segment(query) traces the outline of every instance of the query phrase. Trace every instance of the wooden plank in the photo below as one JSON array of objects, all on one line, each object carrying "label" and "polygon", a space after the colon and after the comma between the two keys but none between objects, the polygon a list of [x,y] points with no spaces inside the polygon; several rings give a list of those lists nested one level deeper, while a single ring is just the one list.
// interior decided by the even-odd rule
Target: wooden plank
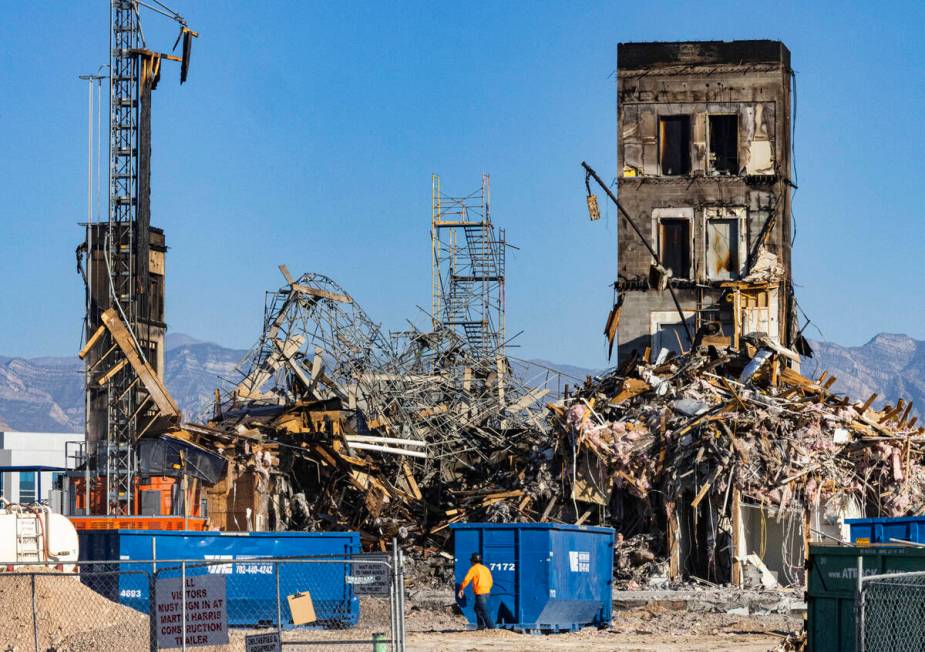
[{"label": "wooden plank", "polygon": [[712,484],[709,480],[703,484],[695,497],[691,503],[691,508],[696,509],[710,488]]},{"label": "wooden plank", "polygon": [[612,405],[618,405],[629,399],[644,393],[650,390],[651,386],[643,380],[632,378],[626,378],[620,392],[608,401]]},{"label": "wooden plank", "polygon": [[78,358],[82,360],[92,348],[104,333],[106,329],[104,325],[101,325],[87,341],[85,345],[78,354]]},{"label": "wooden plank", "polygon": [[346,295],[332,292],[312,287],[297,283],[292,283],[291,287],[294,291],[316,297],[323,298],[343,303],[351,303],[352,301],[350,297]]},{"label": "wooden plank", "polygon": [[667,542],[669,563],[668,566],[668,575],[670,579],[677,578],[680,574],[680,548],[679,533],[680,525],[674,502],[666,499],[665,506],[667,529]]},{"label": "wooden plank", "polygon": [[333,456],[323,447],[320,445],[315,445],[312,449],[316,452],[332,467],[336,467],[337,463]]},{"label": "wooden plank", "polygon": [[98,380],[98,384],[100,387],[104,386],[120,371],[128,364],[128,360],[124,358],[118,362],[111,368]]},{"label": "wooden plank", "polygon": [[742,514],[741,493],[739,489],[733,489],[732,496],[731,510],[732,514],[732,544],[733,550],[732,573],[731,580],[734,585],[741,587],[744,580],[741,563],[739,559],[745,556],[747,550],[744,533]]},{"label": "wooden plank", "polygon": [[286,280],[287,284],[291,285],[295,282],[289,271],[287,265],[281,263],[278,267],[280,271]]},{"label": "wooden plank", "polygon": [[857,408],[858,414],[863,414],[866,410],[870,408],[874,401],[877,399],[878,395],[877,393],[873,393],[865,402],[861,407]]},{"label": "wooden plank", "polygon": [[410,466],[406,461],[402,461],[402,470],[406,481],[414,496],[418,500],[422,500],[422,494],[418,485],[414,477]]},{"label": "wooden plank", "polygon": [[898,427],[901,429],[904,427],[907,420],[911,411],[913,405],[913,401],[909,401],[900,419]]},{"label": "wooden plank", "polygon": [[127,327],[122,321],[114,309],[110,308],[102,313],[101,319],[126,357],[159,410],[163,415],[171,417],[179,417],[179,409],[153,368],[144,360],[135,346],[134,341]]},{"label": "wooden plank", "polygon": [[547,504],[546,508],[544,510],[540,519],[540,522],[545,522],[549,516],[557,502],[557,496],[552,496]]}]

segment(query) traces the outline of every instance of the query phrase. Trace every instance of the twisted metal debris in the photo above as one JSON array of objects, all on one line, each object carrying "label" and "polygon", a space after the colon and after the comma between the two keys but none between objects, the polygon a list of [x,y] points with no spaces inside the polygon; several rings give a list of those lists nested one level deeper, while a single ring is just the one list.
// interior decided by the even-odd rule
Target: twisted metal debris
[{"label": "twisted metal debris", "polygon": [[450,522],[480,517],[529,518],[530,481],[543,466],[542,451],[549,427],[537,404],[549,390],[526,387],[515,375],[506,356],[477,354],[456,332],[439,326],[427,333],[414,328],[387,337],[347,292],[329,277],[307,273],[295,280],[283,269],[288,284],[267,294],[263,334],[238,366],[238,377],[227,383],[209,426],[196,431],[203,437],[214,437],[237,456],[240,469],[254,469],[264,481],[259,488],[268,495],[267,519],[272,528],[358,528],[369,544],[397,534],[442,546]]}]

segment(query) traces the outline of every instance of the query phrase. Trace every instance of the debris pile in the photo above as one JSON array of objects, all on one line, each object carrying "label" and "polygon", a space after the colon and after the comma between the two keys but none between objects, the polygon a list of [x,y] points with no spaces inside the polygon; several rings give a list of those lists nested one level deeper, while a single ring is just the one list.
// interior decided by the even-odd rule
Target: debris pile
[{"label": "debris pile", "polygon": [[622,533],[618,533],[615,540],[614,585],[619,590],[635,590],[643,588],[665,588],[668,583],[668,567],[663,554],[664,544],[654,533],[642,533],[625,540]]},{"label": "debris pile", "polygon": [[808,379],[787,364],[798,356],[762,335],[747,336],[741,350],[700,347],[675,357],[663,349],[653,363],[633,360],[586,384],[575,395],[548,406],[554,416],[572,501],[597,510],[597,521],[608,522],[628,537],[637,533],[663,533],[665,546],[657,552],[668,556],[671,576],[687,572],[716,581],[741,580],[750,556],[742,539],[741,506],[751,504],[775,514],[801,514],[804,542],[809,539],[810,514],[853,502],[870,514],[892,516],[925,511],[925,439],[907,402],[873,411],[874,396],[859,404],[829,391],[835,378]]},{"label": "debris pile", "polygon": [[453,522],[468,520],[510,521],[530,520],[543,487],[550,484],[549,453],[542,445],[549,427],[539,402],[548,390],[529,388],[515,378],[505,357],[474,355],[464,341],[448,329],[437,327],[429,333],[414,329],[386,337],[342,288],[325,276],[307,273],[295,281],[284,269],[288,285],[268,294],[263,335],[239,366],[239,377],[228,381],[224,392],[217,395],[214,416],[207,425],[186,427],[199,443],[208,442],[228,458],[227,478],[209,490],[212,525],[224,529],[357,529],[368,547],[381,547],[394,536],[436,551],[444,547]]},{"label": "debris pile", "polygon": [[[835,378],[809,379],[793,369],[798,356],[760,333],[743,336],[738,348],[703,345],[676,356],[663,349],[650,363],[648,352],[560,397],[516,379],[505,355],[476,355],[460,336],[441,326],[384,335],[343,288],[327,277],[311,273],[294,280],[283,267],[286,286],[268,293],[262,337],[216,397],[213,418],[206,425],[186,425],[188,438],[226,458],[225,477],[207,488],[211,526],[226,530],[358,530],[366,548],[383,548],[395,536],[424,561],[447,549],[451,523],[463,521],[515,522],[531,521],[613,526],[619,534],[614,567],[621,587],[658,587],[686,576],[763,588],[801,581],[803,550],[823,515],[831,525],[852,505],[865,514],[898,515],[925,510],[925,438],[906,402],[874,411],[875,396],[860,404],[830,392]],[[783,564],[772,571],[763,562],[768,517],[781,526]],[[747,506],[760,510],[761,543],[753,546],[743,519]],[[432,574],[444,574],[443,561],[438,558]]]}]

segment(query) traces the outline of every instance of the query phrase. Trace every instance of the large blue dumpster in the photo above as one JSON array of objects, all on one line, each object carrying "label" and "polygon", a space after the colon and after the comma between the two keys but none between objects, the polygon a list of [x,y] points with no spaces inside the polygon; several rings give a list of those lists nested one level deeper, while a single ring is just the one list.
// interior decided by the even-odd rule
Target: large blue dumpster
[{"label": "large blue dumpster", "polygon": [[[493,586],[489,601],[489,614],[498,626],[520,631],[537,632],[573,631],[587,625],[608,626],[612,617],[612,585],[614,530],[609,528],[540,523],[491,524],[487,523],[452,524],[455,544],[455,581],[458,589],[470,566],[470,556],[477,552],[493,575]],[[471,625],[476,623],[473,600],[470,587],[459,606]]]},{"label": "large blue dumpster", "polygon": [[909,516],[907,517],[885,517],[846,519],[845,523],[850,526],[851,539],[853,543],[883,543],[892,543],[891,539],[920,543],[925,543],[925,516]]},{"label": "large blue dumpster", "polygon": [[[105,597],[148,613],[150,605],[149,578],[156,567],[160,579],[180,578],[179,564],[167,560],[189,560],[187,576],[217,574],[226,577],[226,600],[229,626],[275,625],[277,620],[275,567],[273,563],[260,562],[260,558],[343,557],[361,552],[358,532],[247,532],[239,533],[155,530],[101,530],[79,532],[80,556],[81,561],[120,561],[120,564],[94,564],[83,573],[82,581]],[[286,596],[307,591],[311,594],[319,625],[343,627],[357,624],[360,604],[346,578],[350,573],[348,563],[301,563],[292,561],[280,564],[279,593],[281,597],[283,626],[290,624]],[[196,566],[195,560],[228,562]]]}]

